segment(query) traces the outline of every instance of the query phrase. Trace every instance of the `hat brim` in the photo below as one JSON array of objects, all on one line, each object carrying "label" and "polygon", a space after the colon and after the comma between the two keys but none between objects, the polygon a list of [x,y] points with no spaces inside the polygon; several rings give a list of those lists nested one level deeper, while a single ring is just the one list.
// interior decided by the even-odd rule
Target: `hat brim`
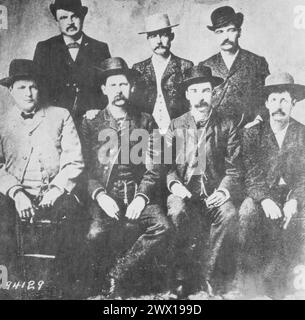
[{"label": "hat brim", "polygon": [[131,69],[125,70],[120,69],[116,69],[104,71],[98,67],[94,67],[94,71],[95,69],[97,79],[102,82],[106,80],[107,78],[107,77],[115,75],[124,75],[131,80],[132,80],[136,79],[139,75],[139,72],[135,70]]},{"label": "hat brim", "polygon": [[0,85],[4,86],[8,88],[12,85],[15,81],[23,79],[27,79],[37,81],[35,82],[39,81],[38,76],[35,74],[20,74],[18,75],[13,76],[9,77],[6,77],[0,80]]},{"label": "hat brim", "polygon": [[174,24],[176,25],[171,25],[167,27],[163,28],[165,27],[162,28],[150,30],[145,31],[137,33],[140,34],[145,34],[154,32],[167,29],[173,28],[179,26],[179,24]]},{"label": "hat brim", "polygon": [[296,84],[279,84],[277,85],[273,85],[265,86],[263,90],[265,95],[266,96],[270,95],[272,92],[283,91],[287,91],[291,93],[294,98],[298,101],[305,99],[305,87],[304,85]]},{"label": "hat brim", "polygon": [[185,91],[190,85],[198,83],[210,82],[212,84],[213,88],[218,86],[222,84],[224,81],[225,80],[219,77],[193,77],[195,78],[190,78],[185,80],[182,82],[181,83],[181,89]]},{"label": "hat brim", "polygon": [[49,8],[51,12],[55,19],[56,19],[56,10],[61,9],[74,12],[78,14],[83,17],[85,17],[87,15],[88,11],[88,7],[84,6],[81,7],[76,9],[76,8],[58,8],[53,4],[54,3],[50,4]]},{"label": "hat brim", "polygon": [[244,17],[244,16],[241,12],[237,12],[239,13],[236,13],[235,17],[231,19],[226,20],[218,24],[210,26],[207,26],[207,27],[210,31],[214,31],[219,28],[227,26],[232,23],[238,28],[240,28],[243,23]]}]

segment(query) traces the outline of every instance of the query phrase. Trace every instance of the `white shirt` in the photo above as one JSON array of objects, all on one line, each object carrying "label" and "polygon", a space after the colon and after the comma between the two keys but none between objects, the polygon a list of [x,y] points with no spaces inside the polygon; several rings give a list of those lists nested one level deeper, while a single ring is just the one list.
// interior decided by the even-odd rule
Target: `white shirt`
[{"label": "white shirt", "polygon": [[224,54],[221,50],[221,55],[226,65],[228,70],[230,70],[239,52],[239,48],[236,53],[233,55],[228,55]]},{"label": "white shirt", "polygon": [[162,77],[170,60],[171,56],[171,55],[165,60],[157,59],[155,55],[153,55],[152,58],[152,62],[154,69],[156,77],[157,87],[157,97],[152,115],[157,123],[161,134],[165,134],[170,124],[171,119],[170,118],[167,108],[165,100],[163,95],[161,83]]},{"label": "white shirt", "polygon": [[[275,131],[272,125],[272,122],[270,122],[271,128],[274,134],[278,144],[279,148],[281,149],[284,139],[285,138],[288,127],[289,124],[283,129],[279,131]],[[279,181],[279,185],[281,185],[286,184],[286,183],[282,177],[281,177]]]},{"label": "white shirt", "polygon": [[[69,38],[64,35],[63,34],[63,38],[66,45],[67,45],[71,43],[77,42],[80,46],[81,45],[83,37],[83,35],[76,41],[74,41],[70,38]],[[72,59],[74,60],[72,61],[75,61],[77,57],[79,50],[79,48],[70,48],[68,49]]]}]

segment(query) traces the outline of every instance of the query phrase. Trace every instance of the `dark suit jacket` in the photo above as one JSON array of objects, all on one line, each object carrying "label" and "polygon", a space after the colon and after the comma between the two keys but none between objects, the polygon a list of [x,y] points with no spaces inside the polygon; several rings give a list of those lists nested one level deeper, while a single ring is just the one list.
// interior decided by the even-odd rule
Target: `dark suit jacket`
[{"label": "dark suit jacket", "polygon": [[[236,198],[240,183],[241,170],[240,147],[241,149],[239,132],[233,120],[221,118],[214,110],[206,128],[205,146],[204,152],[206,168],[204,174],[204,182],[207,194],[209,195],[213,193],[215,189],[224,188],[228,190],[233,198]],[[174,159],[167,176],[167,182],[168,186],[175,180],[179,181],[187,187],[191,180],[190,159],[192,159],[192,154],[189,153],[195,152],[193,140],[193,133],[197,132],[196,123],[190,112],[172,121],[169,132],[166,137],[168,147],[171,140],[175,147],[177,138],[170,140],[176,130],[183,130],[183,135],[187,138],[184,141],[184,148],[180,146],[178,150],[173,149]],[[180,161],[186,150],[190,151],[185,159],[185,161]],[[177,131],[176,136],[177,137],[182,131]]]},{"label": "dark suit jacket", "polygon": [[243,149],[242,153],[245,170],[245,181],[247,189],[247,194],[255,200],[260,201],[266,198],[272,198],[271,188],[278,185],[281,176],[291,190],[290,197],[295,199],[302,203],[304,198],[305,190],[305,126],[291,118],[281,150],[279,148],[275,136],[270,126],[269,120],[262,122],[248,129],[244,129],[243,138]]},{"label": "dark suit jacket", "polygon": [[264,85],[265,79],[269,74],[269,69],[265,58],[243,49],[240,50],[229,71],[220,53],[219,53],[200,63],[199,65],[204,65],[210,67],[212,70],[213,75],[223,78],[226,81],[215,90],[215,101],[214,105],[218,108],[220,112],[227,116],[235,117],[237,120],[241,119],[241,115],[244,114],[244,124],[253,120],[257,114],[261,112],[260,108],[264,105],[264,101],[262,91]]},{"label": "dark suit jacket", "polygon": [[[190,60],[183,59],[172,54],[169,62],[161,80],[162,89],[167,108],[171,119],[175,118],[185,113],[188,109],[185,102],[184,93],[179,90],[179,83],[184,79],[186,70],[194,65]],[[139,77],[134,95],[134,101],[137,106],[145,106],[144,111],[152,115],[157,96],[157,86],[155,73],[151,58],[149,58],[141,62],[134,64],[132,68],[139,72]]]},{"label": "dark suit jacket", "polygon": [[[83,33],[83,39],[75,63],[72,59],[63,39],[62,34],[38,43],[34,55],[34,60],[38,67],[40,73],[44,79],[44,88],[47,95],[47,99],[50,104],[60,106],[68,109],[77,122],[81,120],[82,115],[89,109],[100,108],[103,101],[101,91],[95,75],[95,70],[91,67],[98,66],[104,60],[110,57],[109,49],[107,44],[91,38]],[[79,91],[77,101],[77,109],[73,110],[77,87]]]},{"label": "dark suit jacket", "polygon": [[[89,120],[84,118],[82,125],[82,133],[84,149],[84,156],[88,174],[88,190],[91,197],[94,191],[100,188],[106,192],[110,190],[115,181],[117,165],[115,164],[120,164],[121,154],[121,145],[116,122],[106,107],[104,110],[100,111],[94,119]],[[143,194],[151,200],[155,192],[155,188],[160,178],[159,170],[154,170],[154,166],[149,167],[144,163],[136,164],[131,161],[131,169],[133,173],[134,180],[138,185],[138,192]],[[123,140],[129,142],[129,151],[137,144],[137,141],[131,141],[130,136],[136,134],[136,129],[145,129],[146,133],[153,134],[153,129],[157,129],[157,126],[151,115],[145,113],[135,112],[131,112],[127,115],[125,125],[129,125],[129,135]],[[113,137],[112,144],[106,140],[106,136],[101,136],[104,134],[109,135],[109,137]],[[116,137],[118,140],[118,144],[116,144]],[[124,147],[126,151],[126,143]]]}]

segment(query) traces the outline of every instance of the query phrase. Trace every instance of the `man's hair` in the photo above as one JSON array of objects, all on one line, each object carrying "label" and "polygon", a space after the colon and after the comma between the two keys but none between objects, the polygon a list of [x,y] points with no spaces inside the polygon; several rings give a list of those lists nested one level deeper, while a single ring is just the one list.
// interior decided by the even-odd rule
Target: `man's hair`
[{"label": "man's hair", "polygon": [[266,93],[265,94],[265,101],[267,101],[268,100],[270,95],[274,93],[278,93],[278,94],[286,92],[289,93],[292,100],[295,100],[296,98],[293,92],[294,91],[289,90],[286,88],[276,88],[271,91]]},{"label": "man's hair", "polygon": [[171,28],[164,28],[166,29],[161,29],[156,31],[150,32],[147,33],[147,38],[149,38],[149,36],[154,34],[165,33],[169,36],[172,37],[173,34],[174,36],[174,33]]},{"label": "man's hair", "polygon": [[[133,86],[135,83],[135,79],[131,76],[127,74],[123,73],[119,74],[121,73],[117,74],[114,75],[124,75],[127,79],[131,86]],[[109,76],[101,78],[100,77],[99,83],[100,81],[100,85],[106,85],[106,83],[107,79],[112,75],[109,75]]]}]

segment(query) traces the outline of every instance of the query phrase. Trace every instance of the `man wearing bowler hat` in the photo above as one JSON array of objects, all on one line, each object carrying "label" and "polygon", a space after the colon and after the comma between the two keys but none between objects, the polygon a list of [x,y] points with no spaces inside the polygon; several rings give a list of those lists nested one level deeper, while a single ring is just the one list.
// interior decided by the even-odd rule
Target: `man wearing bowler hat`
[{"label": "man wearing bowler hat", "polygon": [[[294,267],[305,264],[304,211],[305,177],[305,126],[291,117],[291,113],[296,103],[305,98],[305,86],[294,83],[293,77],[289,73],[278,72],[267,77],[264,89],[265,95],[265,105],[270,117],[264,121],[245,129],[243,136],[243,160],[245,167],[245,180],[247,197],[240,208],[240,232],[239,236],[241,250],[239,258],[238,287],[237,293],[249,296],[263,293],[276,298],[282,297],[295,283],[292,277]],[[256,282],[259,292],[254,290],[253,282]],[[294,276],[297,278],[297,271]],[[258,286],[259,282],[263,286]]]},{"label": "man wearing bowler hat", "polygon": [[239,39],[241,35],[241,28],[244,16],[239,12],[236,13],[232,7],[224,6],[213,11],[211,17],[212,25],[206,27],[214,33],[215,38],[220,48],[220,52],[204,61],[200,64],[208,66],[212,69],[213,74],[224,79],[224,83],[215,91],[215,106],[226,116],[234,117],[243,125],[254,120],[257,115],[261,113],[260,109],[263,104],[262,91],[265,79],[269,72],[268,65],[264,57],[261,57],[240,47],[239,43]]},{"label": "man wearing bowler hat", "polygon": [[[13,237],[15,224],[24,221],[29,224],[35,224],[36,220],[49,219],[54,222],[59,222],[66,217],[66,222],[62,230],[63,234],[58,234],[55,251],[61,259],[61,274],[67,271],[67,260],[72,261],[67,244],[71,242],[71,232],[69,224],[78,211],[78,204],[73,194],[73,190],[84,167],[80,141],[74,123],[70,114],[67,110],[56,107],[43,105],[39,99],[39,78],[33,62],[25,59],[16,59],[11,62],[8,77],[0,80],[0,85],[7,87],[15,102],[3,119],[0,126],[0,194],[1,206],[0,210],[2,218],[0,222],[1,230],[0,235],[2,239],[0,246],[0,258],[12,258],[16,254],[13,243],[17,240]],[[49,242],[46,246],[52,246]],[[0,260],[0,264],[6,264]]]},{"label": "man wearing bowler hat", "polygon": [[92,66],[98,65],[104,60],[110,57],[109,49],[107,44],[89,37],[83,32],[83,24],[88,11],[87,7],[82,5],[81,0],[56,0],[50,6],[50,10],[58,25],[61,34],[59,35],[38,43],[34,55],[34,60],[38,67],[38,72],[45,76],[44,89],[47,100],[50,104],[66,108],[70,111],[77,125],[81,124],[82,117],[88,109],[94,109],[105,106],[105,98],[103,98],[95,80],[95,74]]},{"label": "man wearing bowler hat", "polygon": [[135,91],[135,101],[138,106],[144,108],[143,111],[152,114],[160,130],[161,134],[165,133],[170,123],[171,119],[175,118],[183,114],[187,110],[184,104],[185,99],[178,89],[178,85],[183,79],[185,74],[185,70],[189,68],[194,64],[190,61],[176,56],[170,51],[172,41],[174,40],[174,34],[171,29],[178,26],[178,24],[172,25],[167,14],[157,14],[149,16],[145,19],[145,31],[138,34],[145,34],[150,45],[153,53],[151,57],[138,63],[134,64],[133,69],[138,71],[140,74]]},{"label": "man wearing bowler hat", "polygon": [[[111,298],[119,297],[126,297],[131,294],[133,280],[137,274],[136,269],[149,259],[155,256],[157,252],[165,252],[169,230],[169,224],[158,202],[157,192],[160,176],[160,169],[151,160],[154,153],[159,151],[147,147],[154,146],[154,133],[158,133],[157,127],[151,115],[141,112],[130,103],[130,95],[134,80],[135,72],[129,69],[125,61],[121,58],[109,58],[97,66],[101,87],[109,102],[106,108],[98,113],[92,118],[85,117],[82,126],[82,134],[84,138],[84,147],[85,161],[88,173],[88,188],[92,201],[89,209],[92,219],[88,237],[93,253],[97,274],[101,273],[108,276],[110,283],[108,294]],[[137,144],[142,136],[141,146]]]},{"label": "man wearing bowler hat", "polygon": [[[190,111],[172,121],[166,137],[166,146],[172,150],[173,158],[172,164],[168,165],[167,186],[171,194],[168,198],[168,214],[176,228],[176,294],[181,297],[185,297],[199,289],[198,284],[202,284],[209,294],[220,292],[227,290],[223,283],[217,283],[218,278],[233,271],[233,254],[232,250],[237,212],[234,204],[238,191],[240,175],[240,141],[237,126],[233,121],[225,118],[214,109],[211,102],[213,89],[222,83],[224,79],[213,76],[209,67],[197,66],[189,69],[182,84],[187,99],[190,105]],[[205,272],[201,267],[195,268],[193,240],[194,235],[206,244],[210,243],[207,252],[199,252],[199,254],[205,253]],[[209,228],[209,239],[203,239],[205,227]],[[194,278],[201,280],[194,284]],[[226,258],[225,264],[222,258]]]}]

